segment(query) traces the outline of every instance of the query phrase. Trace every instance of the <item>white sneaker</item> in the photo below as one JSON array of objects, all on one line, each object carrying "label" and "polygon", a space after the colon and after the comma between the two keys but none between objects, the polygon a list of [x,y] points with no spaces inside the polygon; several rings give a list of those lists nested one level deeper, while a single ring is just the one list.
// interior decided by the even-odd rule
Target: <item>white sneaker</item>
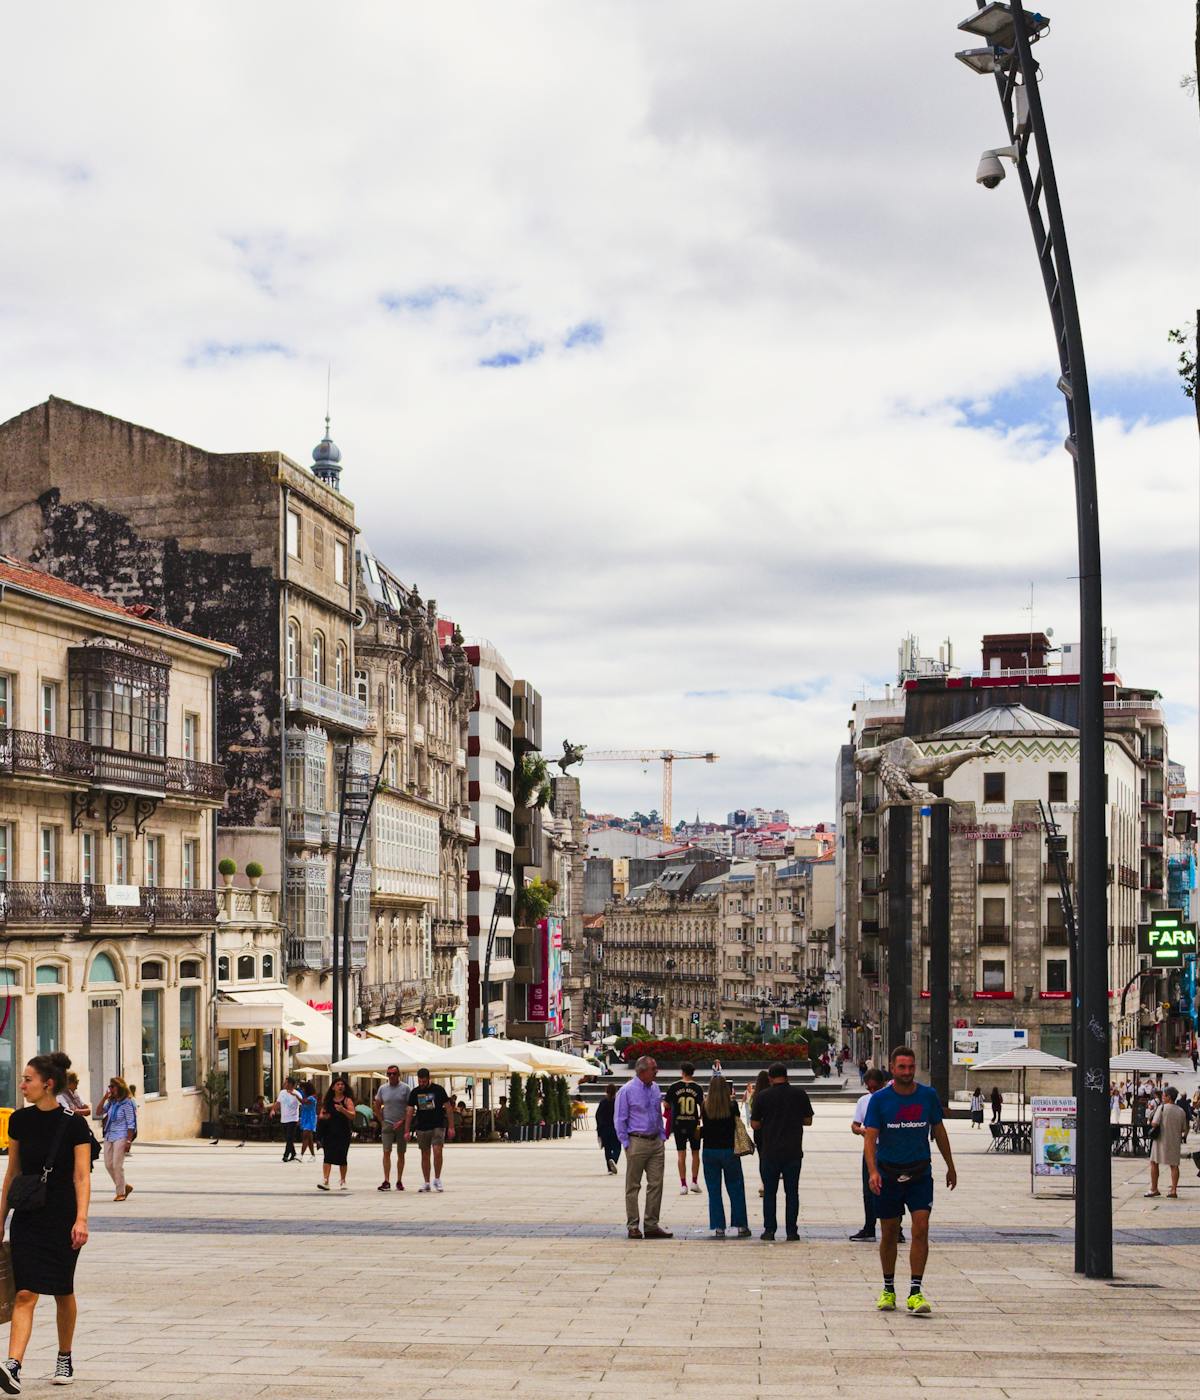
[{"label": "white sneaker", "polygon": [[419,1189],[419,1193],[426,1193],[431,1191],[431,1186],[429,1182],[423,1183]]},{"label": "white sneaker", "polygon": [[689,1195],[687,1184],[685,1183],[681,1183],[679,1195],[683,1196]]},{"label": "white sneaker", "polygon": [[347,1183],[343,1180],[340,1184],[339,1189],[343,1191],[348,1190]]},{"label": "white sneaker", "polygon": [[434,1179],[432,1183],[434,1190],[439,1193],[443,1191],[443,1187],[440,1179]]},{"label": "white sneaker", "polygon": [[701,1189],[697,1182],[693,1182],[690,1188],[691,1193],[697,1194],[701,1194]]}]

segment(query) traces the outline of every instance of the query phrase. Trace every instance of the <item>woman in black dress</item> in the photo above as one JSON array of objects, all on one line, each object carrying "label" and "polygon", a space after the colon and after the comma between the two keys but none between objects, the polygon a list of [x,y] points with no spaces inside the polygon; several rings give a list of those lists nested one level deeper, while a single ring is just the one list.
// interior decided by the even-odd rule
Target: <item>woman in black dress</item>
[{"label": "woman in black dress", "polygon": [[325,1097],[320,1113],[320,1128],[323,1153],[323,1178],[317,1188],[328,1192],[331,1168],[337,1165],[340,1173],[340,1189],[345,1190],[349,1150],[355,1118],[355,1103],[349,1092],[347,1081],[340,1076],[334,1079]]},{"label": "woman in black dress", "polygon": [[73,1380],[71,1350],[77,1313],[74,1292],[74,1274],[79,1251],[88,1240],[88,1212],[90,1201],[91,1135],[85,1119],[59,1106],[56,1096],[65,1090],[70,1058],[60,1052],[35,1057],[25,1067],[20,1086],[28,1106],[13,1113],[9,1121],[10,1149],[7,1170],[0,1193],[0,1236],[8,1220],[10,1193],[18,1176],[40,1175],[47,1166],[51,1168],[45,1186],[45,1205],[39,1209],[14,1209],[11,1233],[11,1253],[15,1292],[7,1363],[0,1367],[0,1393],[20,1394],[20,1369],[32,1329],[35,1308],[41,1294],[52,1294],[56,1300],[59,1349],[54,1379],[59,1385]]}]

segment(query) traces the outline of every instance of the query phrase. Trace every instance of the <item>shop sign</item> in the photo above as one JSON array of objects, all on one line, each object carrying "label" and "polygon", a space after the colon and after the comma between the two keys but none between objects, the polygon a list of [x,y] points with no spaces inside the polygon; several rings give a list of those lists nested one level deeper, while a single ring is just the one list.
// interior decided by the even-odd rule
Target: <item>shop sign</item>
[{"label": "shop sign", "polygon": [[1151,958],[1156,966],[1181,966],[1186,956],[1194,956],[1197,951],[1197,928],[1195,923],[1185,921],[1182,910],[1165,910],[1160,912],[1148,923],[1139,925],[1138,936],[1138,952]]},{"label": "shop sign", "polygon": [[109,996],[107,997],[95,997],[90,1000],[90,1006],[92,1009],[113,1008],[120,1006],[120,998],[115,996]]},{"label": "shop sign", "polygon": [[1030,821],[1012,823],[1003,828],[990,824],[950,823],[951,835],[964,840],[1015,840],[1028,833],[1037,833],[1040,829],[1038,823]]}]

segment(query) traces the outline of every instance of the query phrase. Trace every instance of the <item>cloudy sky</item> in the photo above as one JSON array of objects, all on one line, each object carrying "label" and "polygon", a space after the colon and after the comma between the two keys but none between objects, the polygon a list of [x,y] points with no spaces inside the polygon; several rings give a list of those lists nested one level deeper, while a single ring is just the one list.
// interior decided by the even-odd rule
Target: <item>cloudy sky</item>
[{"label": "cloudy sky", "polygon": [[[914,631],[929,651],[948,635],[971,666],[983,631],[1025,628],[1053,626],[1060,641],[1077,635],[1073,493],[1048,315],[1015,179],[988,193],[973,181],[979,152],[1004,136],[994,87],[953,61],[968,0],[831,4],[694,0],[350,6],[259,0],[255,5],[29,5],[9,15],[0,127],[3,418],[56,393],[216,450],[279,448],[303,462],[321,433],[328,361],[345,483],[372,546],[472,635],[490,638],[545,695],[548,749],[566,736],[598,748],[650,745],[718,751],[719,765],[678,765],[675,814],[717,816],[736,805],[786,806],[797,820],[831,817],[833,761],[853,699],[894,680],[898,641]],[[1173,751],[1195,775],[1197,752],[1197,432],[1166,335],[1196,308],[1197,108],[1183,90],[1195,7],[1177,0],[1130,8],[1113,0],[1055,0],[1042,85],[1071,240],[1097,418],[1106,609],[1125,679],[1165,692]],[[656,769],[598,764],[584,770],[588,806],[618,811],[658,804]]]}]

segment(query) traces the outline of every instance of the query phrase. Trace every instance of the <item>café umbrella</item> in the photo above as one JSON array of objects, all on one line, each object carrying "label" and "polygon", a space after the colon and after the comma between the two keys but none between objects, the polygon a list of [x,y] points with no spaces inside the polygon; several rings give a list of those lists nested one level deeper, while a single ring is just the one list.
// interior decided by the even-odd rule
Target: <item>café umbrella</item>
[{"label": "caf\u00e9 umbrella", "polygon": [[1030,1047],[1010,1050],[969,1067],[971,1072],[996,1071],[1013,1071],[1018,1073],[1018,1109],[1019,1121],[1023,1121],[1023,1113],[1025,1098],[1025,1077],[1028,1069],[1053,1070],[1068,1070],[1076,1067],[1073,1062]]}]

